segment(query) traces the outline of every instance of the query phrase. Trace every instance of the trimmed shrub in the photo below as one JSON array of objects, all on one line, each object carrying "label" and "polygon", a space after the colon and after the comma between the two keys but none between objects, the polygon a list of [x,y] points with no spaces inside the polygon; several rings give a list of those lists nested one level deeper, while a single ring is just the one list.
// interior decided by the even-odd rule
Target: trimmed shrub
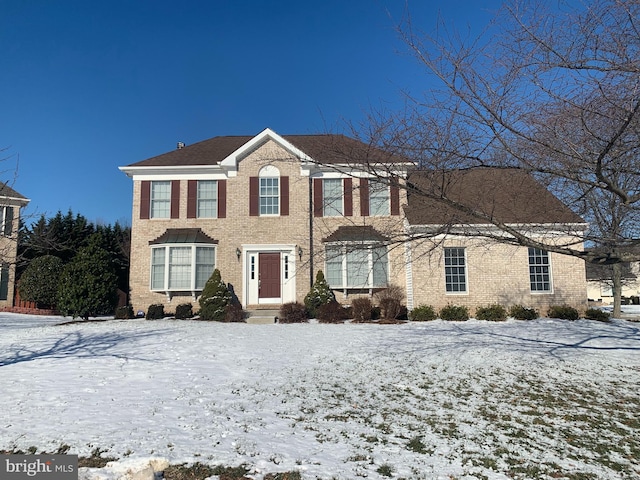
[{"label": "trimmed shrub", "polygon": [[413,309],[412,309],[409,315],[409,319],[412,321],[432,321],[437,318],[437,314],[435,310],[432,306],[428,305],[421,305]]},{"label": "trimmed shrub", "polygon": [[164,305],[162,304],[153,304],[149,306],[146,316],[146,319],[151,320],[156,320],[165,318]]},{"label": "trimmed shrub", "polygon": [[538,311],[532,308],[528,308],[521,305],[515,305],[510,308],[509,312],[509,316],[513,317],[514,319],[521,320],[533,320],[538,319],[539,315]]},{"label": "trimmed shrub", "polygon": [[497,304],[493,304],[485,307],[478,307],[476,310],[476,317],[478,320],[493,321],[505,321],[507,318],[507,312],[505,308],[501,305]]},{"label": "trimmed shrub", "polygon": [[227,308],[232,302],[232,295],[227,286],[222,280],[219,269],[215,269],[205,285],[201,296],[199,300],[200,310],[199,315],[202,320],[209,320],[222,322],[226,320]]},{"label": "trimmed shrub", "polygon": [[447,305],[441,309],[439,316],[442,320],[449,321],[466,321],[469,319],[469,315],[468,308],[465,306]]},{"label": "trimmed shrub", "polygon": [[233,301],[225,307],[225,314],[224,321],[228,323],[241,323],[245,322],[245,313],[240,303]]},{"label": "trimmed shrub", "polygon": [[351,303],[351,307],[352,317],[355,322],[370,322],[372,319],[372,311],[373,305],[371,299],[367,297],[354,298]]},{"label": "trimmed shrub", "polygon": [[308,322],[306,307],[300,302],[290,302],[282,305],[279,311],[279,315],[278,320],[279,323],[301,323]]},{"label": "trimmed shrub", "polygon": [[86,320],[90,317],[101,315],[113,315],[118,302],[118,279],[111,254],[99,246],[99,237],[93,236],[87,246],[80,248],[71,261],[63,268],[58,283],[58,295],[56,303],[57,308],[63,316],[79,317]]},{"label": "trimmed shrub", "polygon": [[193,317],[193,309],[192,304],[188,303],[189,304],[181,304],[176,307],[175,318],[178,319],[188,319]]},{"label": "trimmed shrub", "polygon": [[567,305],[555,306],[550,306],[546,315],[550,318],[554,318],[568,320],[575,320],[579,319],[579,312],[573,307]]},{"label": "trimmed shrub", "polygon": [[123,306],[116,308],[115,315],[114,314],[115,319],[131,319],[135,318],[135,313],[134,315],[133,307],[130,305],[125,305],[127,306]]},{"label": "trimmed shrub", "polygon": [[322,305],[318,308],[317,319],[322,323],[339,323],[343,322],[346,318],[346,313],[344,308],[336,301],[332,301],[332,302]]},{"label": "trimmed shrub", "polygon": [[22,300],[35,302],[39,308],[51,308],[56,305],[58,290],[58,284],[61,272],[64,266],[63,261],[58,257],[51,255],[45,255],[31,260],[28,266],[21,276],[18,286],[19,293]]},{"label": "trimmed shrub", "polygon": [[396,285],[390,285],[380,292],[376,293],[376,297],[381,310],[381,317],[385,320],[393,320],[399,317],[402,310],[402,302],[405,296],[403,289]]},{"label": "trimmed shrub", "polygon": [[311,289],[304,298],[304,304],[310,317],[315,319],[318,315],[318,309],[322,306],[336,301],[335,296],[324,276],[323,272],[321,270],[317,272],[315,281]]},{"label": "trimmed shrub", "polygon": [[607,312],[600,309],[592,308],[588,308],[585,313],[585,318],[591,320],[601,321],[606,322],[610,320],[610,314]]}]

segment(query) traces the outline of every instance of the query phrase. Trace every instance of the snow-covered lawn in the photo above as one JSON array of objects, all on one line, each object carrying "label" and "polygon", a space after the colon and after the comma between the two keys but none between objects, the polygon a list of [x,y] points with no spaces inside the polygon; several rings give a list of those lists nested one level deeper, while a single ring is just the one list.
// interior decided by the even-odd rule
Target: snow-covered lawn
[{"label": "snow-covered lawn", "polygon": [[35,448],[50,452],[69,444],[71,453],[88,455],[97,448],[109,456],[127,459],[160,456],[174,463],[191,462],[231,466],[248,465],[253,478],[261,479],[266,472],[299,471],[304,479],[380,478],[391,473],[394,478],[428,479],[507,478],[631,479],[640,477],[640,324],[619,320],[609,323],[541,319],[533,322],[437,322],[394,325],[256,325],[167,320],[159,321],[133,320],[57,325],[61,318],[0,314],[0,450]]}]

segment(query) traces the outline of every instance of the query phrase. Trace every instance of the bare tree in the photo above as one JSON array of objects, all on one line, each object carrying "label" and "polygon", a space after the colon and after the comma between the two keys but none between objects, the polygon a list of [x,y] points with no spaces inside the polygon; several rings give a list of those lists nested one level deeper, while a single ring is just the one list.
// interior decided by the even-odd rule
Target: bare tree
[{"label": "bare tree", "polygon": [[[596,265],[640,261],[639,238],[640,174],[640,2],[636,0],[595,0],[591,2],[543,2],[520,0],[506,4],[479,37],[465,37],[441,24],[430,34],[418,31],[408,14],[397,29],[404,41],[438,86],[418,96],[407,94],[406,109],[400,113],[374,112],[365,128],[357,128],[361,138],[392,154],[412,160],[416,168],[426,173],[419,184],[409,185],[411,195],[419,195],[466,216],[466,225],[487,224],[494,228],[457,230],[456,234],[483,235],[494,240],[534,247],[581,258]],[[523,170],[537,179],[590,225],[587,229],[568,227],[564,241],[532,234],[531,230],[510,223],[473,200],[452,195],[449,187],[455,172],[476,167],[488,167]],[[620,281],[614,278],[614,316],[620,313]]]}]

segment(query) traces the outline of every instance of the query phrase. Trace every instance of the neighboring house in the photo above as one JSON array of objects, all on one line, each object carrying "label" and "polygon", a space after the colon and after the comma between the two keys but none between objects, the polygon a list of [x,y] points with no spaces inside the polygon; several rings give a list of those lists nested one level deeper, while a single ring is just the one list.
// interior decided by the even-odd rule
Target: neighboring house
[{"label": "neighboring house", "polygon": [[[597,265],[588,263],[586,266],[587,288],[589,302],[593,302],[594,305],[613,305],[614,300],[613,296],[612,281],[613,274],[611,265]],[[623,298],[640,297],[640,262],[625,262],[621,264],[622,287],[621,295]]]},{"label": "neighboring house", "polygon": [[28,204],[29,200],[4,183],[0,183],[0,308],[5,308],[12,307],[13,303],[15,287],[15,275],[17,258],[18,242],[18,234],[20,218],[20,209]]},{"label": "neighboring house", "polygon": [[[181,303],[195,303],[213,269],[218,268],[246,309],[304,300],[318,270],[322,270],[340,302],[347,304],[355,296],[372,294],[393,283],[404,289],[408,308],[427,303],[439,308],[449,303],[475,307],[497,302],[507,306],[516,303],[539,308],[564,302],[583,309],[587,301],[584,262],[543,251],[451,235],[423,239],[425,233],[441,227],[445,215],[430,215],[439,208],[414,195],[407,197],[408,185],[419,181],[419,174],[410,174],[412,164],[402,159],[386,157],[378,150],[343,135],[303,135],[281,136],[268,129],[255,136],[217,137],[188,146],[179,143],[176,150],[120,168],[133,180],[133,203],[130,296],[134,310],[146,310],[150,304],[163,303],[169,312]],[[544,188],[529,177],[517,173],[514,191],[526,204],[513,212],[515,223],[532,223],[544,234],[546,224],[585,225]],[[485,181],[514,183],[502,171],[485,169]],[[493,198],[513,207],[514,198]],[[477,186],[469,192],[481,193]]]}]

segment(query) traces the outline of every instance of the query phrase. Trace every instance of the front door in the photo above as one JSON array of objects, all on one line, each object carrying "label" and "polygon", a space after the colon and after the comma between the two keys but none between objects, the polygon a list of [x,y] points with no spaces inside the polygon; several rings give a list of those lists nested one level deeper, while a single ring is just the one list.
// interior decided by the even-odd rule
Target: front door
[{"label": "front door", "polygon": [[280,260],[280,253],[259,253],[259,266],[258,270],[259,276],[259,299],[272,299],[281,297],[281,283]]}]

